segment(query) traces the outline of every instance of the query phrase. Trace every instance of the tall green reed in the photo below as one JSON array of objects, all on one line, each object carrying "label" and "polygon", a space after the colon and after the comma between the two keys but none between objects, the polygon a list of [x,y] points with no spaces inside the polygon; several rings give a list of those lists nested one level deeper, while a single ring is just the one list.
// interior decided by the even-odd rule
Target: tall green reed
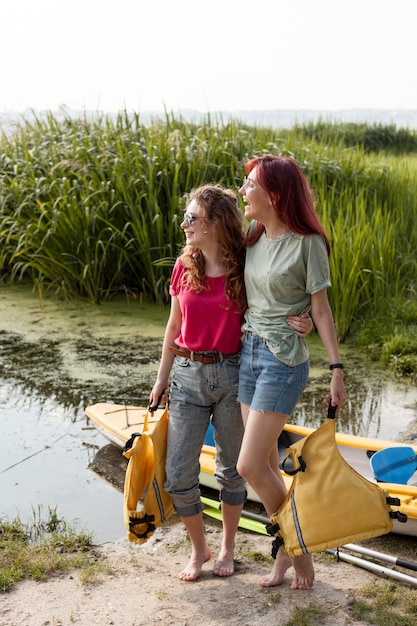
[{"label": "tall green reed", "polygon": [[366,309],[382,305],[381,300],[409,296],[416,288],[416,230],[417,165],[413,160],[385,155],[369,157],[362,146],[348,147],[345,131],[326,125],[301,133],[299,128],[284,131],[244,125],[235,120],[227,121],[209,116],[197,125],[168,113],[146,125],[141,123],[140,116],[123,112],[114,119],[106,117],[59,120],[50,113],[44,118],[25,121],[11,134],[3,134],[0,139],[0,276],[5,280],[29,279],[42,295],[46,289],[53,289],[66,297],[81,296],[98,303],[120,292],[135,292],[160,303],[168,302],[168,286],[171,268],[184,240],[179,226],[189,190],[206,182],[221,183],[236,190],[240,186],[244,162],[254,155],[268,152],[291,155],[301,164],[316,194],[318,209],[331,238],[333,253],[330,260],[333,286],[330,293],[339,339],[343,340]]}]

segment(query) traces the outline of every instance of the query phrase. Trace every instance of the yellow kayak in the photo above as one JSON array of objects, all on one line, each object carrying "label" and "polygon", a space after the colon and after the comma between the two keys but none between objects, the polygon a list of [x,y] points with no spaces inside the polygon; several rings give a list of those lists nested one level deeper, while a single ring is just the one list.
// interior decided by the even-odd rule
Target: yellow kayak
[{"label": "yellow kayak", "polygon": [[[97,403],[86,408],[85,413],[92,421],[97,429],[115,446],[122,448],[133,433],[142,432],[147,408],[107,403]],[[405,447],[411,448],[417,458],[417,448],[404,444],[340,433],[336,433],[336,442],[341,455],[352,468],[371,482],[376,482],[370,460],[377,451],[387,450],[390,456],[395,458],[396,451],[403,452]],[[383,482],[381,486],[388,491],[390,496],[399,499],[401,505],[395,508],[407,515],[408,519],[406,523],[399,523],[394,520],[394,532],[417,537],[417,471],[406,483],[392,482]],[[200,458],[200,484],[213,489],[219,488],[214,476],[215,466],[215,450],[209,435],[202,450]],[[296,425],[287,424],[278,444],[281,461],[285,457],[285,449],[296,441],[309,435],[315,429]],[[149,414],[149,429],[158,422],[163,413],[163,409],[158,409],[151,418]],[[259,499],[254,491],[248,486],[248,499],[259,503]],[[288,488],[291,484],[292,478],[282,470],[282,474]]]}]

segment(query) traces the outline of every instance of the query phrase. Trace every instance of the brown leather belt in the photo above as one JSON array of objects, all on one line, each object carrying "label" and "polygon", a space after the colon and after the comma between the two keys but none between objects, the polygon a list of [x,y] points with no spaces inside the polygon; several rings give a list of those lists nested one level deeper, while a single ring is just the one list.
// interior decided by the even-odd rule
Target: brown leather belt
[{"label": "brown leather belt", "polygon": [[239,354],[239,352],[227,354],[222,353],[217,351],[200,353],[202,352],[194,352],[187,349],[172,345],[169,349],[173,354],[195,361],[201,362],[205,364],[211,364],[222,361],[226,358],[230,358]]}]

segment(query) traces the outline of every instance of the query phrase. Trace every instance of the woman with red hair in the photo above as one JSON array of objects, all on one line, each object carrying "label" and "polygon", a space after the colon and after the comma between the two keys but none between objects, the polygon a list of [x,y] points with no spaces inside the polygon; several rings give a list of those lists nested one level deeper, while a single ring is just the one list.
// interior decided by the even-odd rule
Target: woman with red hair
[{"label": "woman with red hair", "polygon": [[[330,253],[330,245],[314,206],[313,196],[303,173],[298,164],[291,158],[265,155],[251,160],[245,166],[247,177],[240,191],[245,202],[245,216],[252,220],[246,240],[245,284],[248,304],[244,319],[238,398],[240,402],[245,431],[237,466],[238,472],[257,492],[269,516],[276,512],[286,497],[286,488],[280,472],[276,442],[286,422],[293,411],[307,383],[309,371],[309,353],[305,338],[294,332],[288,323],[288,316],[301,315],[310,311],[328,356],[331,370],[330,395],[326,400],[340,407],[347,398],[343,381],[343,366],[340,362],[333,317],[327,298],[327,289],[330,285],[328,257]],[[281,546],[278,550],[272,572],[259,580],[262,587],[281,585],[287,570],[292,564],[296,570],[292,588],[307,589],[313,587],[314,569],[310,553],[290,559]]]}]

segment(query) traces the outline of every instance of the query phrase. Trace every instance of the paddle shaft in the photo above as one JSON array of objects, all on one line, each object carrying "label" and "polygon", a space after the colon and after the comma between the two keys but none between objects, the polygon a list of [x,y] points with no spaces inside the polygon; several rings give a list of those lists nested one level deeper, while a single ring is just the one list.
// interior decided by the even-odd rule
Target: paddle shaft
[{"label": "paddle shaft", "polygon": [[[241,514],[241,516],[261,523],[267,525],[270,521],[268,517],[248,511],[244,509]],[[219,501],[211,499],[203,495],[201,498],[202,503],[214,509],[221,509],[221,504]]]},{"label": "paddle shaft", "polygon": [[[258,521],[249,519],[244,516],[241,516],[238,523],[239,528],[253,532],[257,534],[267,535],[266,526]],[[205,507],[203,511],[204,514],[217,520],[222,521],[222,514],[220,510],[221,509],[209,507]]]},{"label": "paddle shaft", "polygon": [[385,562],[394,564],[394,565],[415,571],[417,571],[417,563],[406,560],[390,555],[366,548],[362,546],[354,544],[346,544],[341,547],[343,548],[367,556],[372,557]]},{"label": "paddle shaft", "polygon": [[339,559],[346,562],[351,563],[376,574],[389,577],[408,584],[417,587],[417,578],[396,571],[389,568],[372,563],[364,559],[347,554],[335,549],[327,549],[326,552],[335,556]]}]

